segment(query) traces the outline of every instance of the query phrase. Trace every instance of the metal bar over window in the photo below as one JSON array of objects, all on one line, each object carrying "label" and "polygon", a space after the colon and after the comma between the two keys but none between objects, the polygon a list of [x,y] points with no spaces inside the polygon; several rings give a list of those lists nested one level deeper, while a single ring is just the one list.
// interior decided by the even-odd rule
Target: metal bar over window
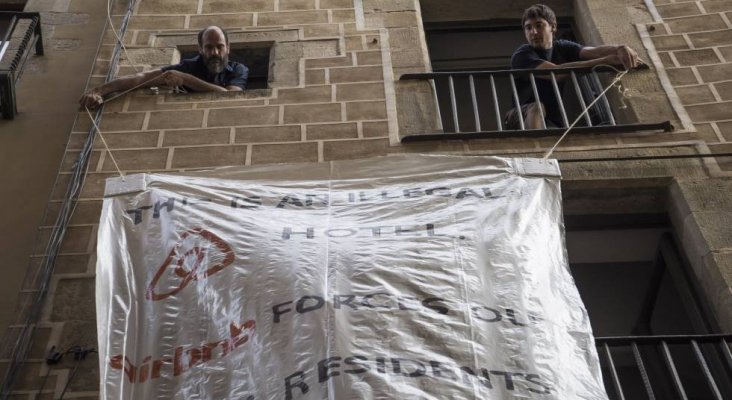
[{"label": "metal bar over window", "polygon": [[608,361],[610,372],[613,384],[617,395],[620,400],[624,400],[625,399],[622,388],[612,356],[610,349],[606,342],[603,346],[604,351]]},{"label": "metal bar over window", "polygon": [[535,101],[535,105],[538,109],[541,117],[541,125],[543,129],[547,129],[546,123],[546,119],[545,110],[541,100],[539,96],[538,90],[534,74],[532,71],[529,75],[532,89]]},{"label": "metal bar over window", "polygon": [[698,344],[695,340],[691,340],[692,347],[695,355],[701,367],[708,384],[712,392],[717,400],[723,400],[722,396],[715,382],[708,365],[700,349]]},{"label": "metal bar over window", "polygon": [[[571,70],[571,77],[575,91],[577,95],[578,101],[583,111],[587,109],[587,105],[585,101],[575,72]],[[589,112],[589,111],[583,113],[587,126],[593,126]]]},{"label": "metal bar over window", "polygon": [[434,102],[436,109],[437,120],[439,124],[439,129],[443,130],[442,118],[441,109],[438,96],[437,91],[436,83],[434,79],[431,79],[430,82],[434,99]]},{"label": "metal bar over window", "polygon": [[476,131],[481,131],[480,117],[478,108],[477,99],[474,80],[473,75],[469,75],[469,81],[473,111],[475,122],[475,127]]},{"label": "metal bar over window", "polygon": [[454,84],[453,76],[449,76],[449,87],[451,106],[453,119],[456,133],[460,132],[457,104],[456,100]]},{"label": "metal bar over window", "polygon": [[515,108],[516,113],[518,114],[519,126],[521,130],[525,130],[524,117],[521,107],[521,105],[515,81],[514,73],[509,75]]},{"label": "metal bar over window", "polygon": [[677,393],[682,400],[687,400],[686,392],[685,391],[674,362],[669,348],[666,341],[661,341],[661,348],[663,356],[664,361],[671,375],[673,383]]},{"label": "metal bar over window", "polygon": [[564,126],[565,127],[569,127],[569,123],[563,101],[562,100],[562,95],[558,85],[556,76],[554,72],[551,72],[550,77],[551,77],[551,81],[553,88],[557,101]]},{"label": "metal bar over window", "polygon": [[721,352],[722,352],[727,365],[728,370],[732,373],[732,353],[730,350],[729,346],[726,342],[724,338],[720,338],[719,343]]},{"label": "metal bar over window", "polygon": [[635,361],[641,375],[642,380],[649,400],[655,400],[655,397],[646,368],[636,342],[632,342],[631,344]]},{"label": "metal bar over window", "polygon": [[[499,131],[503,131],[502,121],[502,117],[500,113],[500,109],[498,97],[496,87],[494,76],[490,74],[490,83],[493,101],[498,130]],[[475,131],[480,131],[479,129]]]}]

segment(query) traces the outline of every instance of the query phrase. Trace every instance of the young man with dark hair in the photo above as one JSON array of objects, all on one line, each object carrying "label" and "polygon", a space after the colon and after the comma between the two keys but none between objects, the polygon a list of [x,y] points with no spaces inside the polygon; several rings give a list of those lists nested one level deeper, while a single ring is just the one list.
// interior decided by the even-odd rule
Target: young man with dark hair
[{"label": "young man with dark hair", "polygon": [[181,86],[189,91],[201,92],[214,91],[240,91],[245,89],[248,76],[248,70],[246,66],[228,59],[230,49],[227,34],[223,29],[217,26],[209,26],[198,33],[199,54],[195,58],[183,60],[178,64],[168,66],[158,69],[118,78],[84,93],[79,101],[81,107],[95,108],[102,104],[105,96],[111,93],[129,90],[133,88],[163,85],[172,87]]},{"label": "young man with dark hair", "polygon": [[[574,42],[555,38],[557,23],[555,14],[547,5],[537,4],[526,9],[522,18],[522,27],[528,43],[521,46],[513,53],[511,60],[511,69],[538,69],[564,67],[589,67],[605,64],[628,69],[634,68],[642,64],[634,50],[624,45],[583,46]],[[534,99],[532,87],[527,79],[522,79],[517,82],[521,110],[523,114],[525,129],[542,129],[542,109],[546,122],[563,127],[558,104],[552,84],[547,75],[536,75],[536,83],[540,101]],[[513,130],[520,129],[518,112],[515,107],[507,113],[504,122],[506,129]],[[559,83],[561,93],[562,82]]]}]

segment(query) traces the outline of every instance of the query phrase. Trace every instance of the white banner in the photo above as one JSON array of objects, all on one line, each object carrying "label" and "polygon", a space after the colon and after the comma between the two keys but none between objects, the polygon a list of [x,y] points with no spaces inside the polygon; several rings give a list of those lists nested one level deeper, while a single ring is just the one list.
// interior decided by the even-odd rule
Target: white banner
[{"label": "white banner", "polygon": [[606,399],[589,321],[569,271],[564,243],[557,161],[446,156],[399,155],[370,159],[326,163],[227,168],[185,175],[142,174],[109,180],[99,230],[97,276],[97,307],[102,399],[516,399]]}]

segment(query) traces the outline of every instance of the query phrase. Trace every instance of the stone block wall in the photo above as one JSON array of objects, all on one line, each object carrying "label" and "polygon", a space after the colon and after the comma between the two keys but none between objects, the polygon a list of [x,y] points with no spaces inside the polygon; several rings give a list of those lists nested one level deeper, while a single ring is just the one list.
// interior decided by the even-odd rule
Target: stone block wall
[{"label": "stone block wall", "polygon": [[[51,345],[64,349],[74,345],[96,346],[94,296],[95,244],[105,178],[117,175],[112,156],[123,173],[195,170],[220,166],[288,162],[314,162],[375,156],[395,152],[537,154],[552,145],[556,138],[458,141],[398,145],[400,134],[434,131],[436,120],[430,85],[395,81],[401,73],[430,71],[419,0],[139,0],[123,40],[128,48],[117,73],[121,75],[174,62],[183,48],[195,48],[197,30],[210,24],[220,24],[229,31],[232,42],[267,42],[273,46],[269,88],[238,93],[212,94],[156,94],[144,88],[108,102],[99,127],[110,151],[97,136],[87,178],[56,265],[48,300],[30,358],[17,385],[17,398],[29,399],[58,397],[74,363],[68,360],[51,370],[43,394],[35,396],[47,369],[42,360]],[[563,158],[689,154],[700,151],[729,152],[732,123],[729,89],[732,2],[716,0],[671,3],[658,0],[655,5],[663,20],[646,24],[664,67],[696,130],[671,133],[570,136],[559,149]],[[694,246],[695,265],[715,272],[702,277],[720,311],[731,299],[730,233],[719,232],[721,221],[730,221],[724,200],[701,206],[706,184],[727,188],[729,163],[686,161],[573,164],[565,167],[565,179],[577,181],[661,178],[678,185],[672,209],[679,227]],[[92,126],[87,112],[79,112],[69,142],[33,262],[41,262],[44,247],[70,177],[69,173]],[[96,356],[79,363],[77,375],[69,390],[77,398],[98,398],[98,368]],[[110,65],[115,36],[106,29],[89,85],[102,83]],[[112,22],[118,27],[125,9],[125,1],[116,1],[112,9]],[[702,187],[687,185],[703,180]]]},{"label": "stone block wall", "polygon": [[[708,144],[711,152],[729,152],[732,138],[732,95],[728,92],[732,85],[732,14],[732,2],[722,0],[694,1],[682,1],[655,0],[655,7],[661,20],[648,26],[651,38],[664,68],[675,91],[699,134]],[[729,162],[720,159],[720,168],[730,171]]]},{"label": "stone block wall", "polygon": [[[120,76],[177,62],[181,51],[195,50],[197,30],[214,23],[226,28],[233,46],[266,43],[272,47],[268,88],[236,93],[176,94],[140,89],[106,103],[99,127],[104,140],[98,136],[90,158],[89,172],[69,227],[66,232],[32,353],[15,387],[18,398],[44,398],[60,394],[74,364],[70,356],[50,370],[43,361],[51,345],[63,350],[75,345],[96,347],[96,325],[94,305],[94,280],[97,225],[102,203],[105,179],[118,174],[117,167],[124,173],[189,170],[223,166],[286,162],[316,162],[387,154],[390,134],[395,128],[393,89],[389,89],[391,73],[386,67],[388,34],[381,28],[364,28],[362,11],[358,19],[354,0],[139,0],[122,39],[127,48],[115,73]],[[48,240],[73,168],[92,125],[88,112],[80,110],[69,139],[60,173],[32,260],[35,266],[43,261],[44,245]],[[68,392],[76,398],[97,398],[98,384],[98,359],[95,354],[80,363]],[[116,37],[108,27],[103,36],[89,86],[102,84],[111,64]],[[127,1],[115,1],[110,15],[113,26],[118,28],[126,11]],[[41,394],[37,393],[47,373],[48,377]],[[399,18],[394,17],[391,24],[399,24]]]}]

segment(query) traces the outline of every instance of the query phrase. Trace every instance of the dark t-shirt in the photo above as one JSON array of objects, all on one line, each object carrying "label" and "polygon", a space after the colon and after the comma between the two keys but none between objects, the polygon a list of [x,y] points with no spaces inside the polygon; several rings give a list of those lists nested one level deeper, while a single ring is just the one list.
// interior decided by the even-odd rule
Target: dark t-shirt
[{"label": "dark t-shirt", "polygon": [[[217,74],[210,73],[206,67],[200,55],[193,58],[182,60],[179,64],[171,65],[161,68],[162,71],[175,70],[192,75],[204,81],[224,87],[231,86],[237,86],[245,90],[248,77],[248,68],[242,64],[233,61],[229,61],[222,72]],[[188,91],[194,91],[189,88],[184,87]]]},{"label": "dark t-shirt", "polygon": [[[553,42],[552,48],[547,50],[535,48],[528,44],[521,45],[511,56],[511,69],[534,69],[544,62],[548,61],[557,65],[580,60],[579,55],[584,46],[571,41],[558,39]],[[563,126],[558,104],[552,84],[549,79],[540,79],[538,74],[536,81],[539,96],[546,109],[548,119],[558,126]],[[532,88],[528,77],[517,79],[517,88],[521,105],[535,101]],[[561,93],[563,86],[562,82],[558,82]]]}]

